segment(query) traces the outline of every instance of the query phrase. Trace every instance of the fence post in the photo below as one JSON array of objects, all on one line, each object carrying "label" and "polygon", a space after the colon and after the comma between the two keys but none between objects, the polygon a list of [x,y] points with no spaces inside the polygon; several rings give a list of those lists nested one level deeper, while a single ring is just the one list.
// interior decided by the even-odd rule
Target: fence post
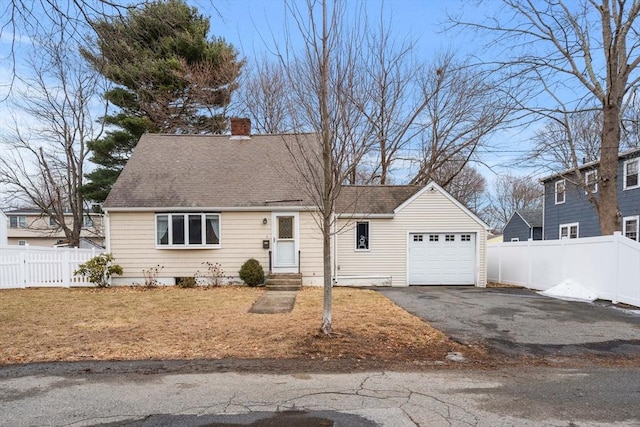
[{"label": "fence post", "polygon": [[614,252],[615,256],[614,277],[614,282],[615,286],[613,290],[612,301],[613,304],[617,304],[619,301],[619,289],[621,288],[620,279],[620,259],[619,255],[620,249],[620,243],[622,235],[620,231],[615,231],[613,237],[613,244],[615,245]]},{"label": "fence post", "polygon": [[[71,251],[69,250],[63,250],[62,253],[62,279],[64,287],[70,287],[71,283],[71,259],[70,255]],[[75,247],[72,251],[78,251]],[[77,252],[76,255],[77,258]]]},{"label": "fence post", "polygon": [[21,288],[27,288],[28,274],[28,260],[29,256],[28,253],[29,249],[29,245],[25,243],[24,250],[20,252],[20,266],[19,271],[20,277],[19,276],[20,283]]},{"label": "fence post", "polygon": [[527,248],[528,266],[527,285],[528,289],[532,287],[532,243],[533,239],[530,237],[527,241]]}]

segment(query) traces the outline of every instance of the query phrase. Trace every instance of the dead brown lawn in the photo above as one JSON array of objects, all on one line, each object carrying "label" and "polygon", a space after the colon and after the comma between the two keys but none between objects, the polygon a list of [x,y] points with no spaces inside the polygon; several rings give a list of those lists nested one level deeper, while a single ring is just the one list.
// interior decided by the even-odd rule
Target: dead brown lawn
[{"label": "dead brown lawn", "polygon": [[322,310],[322,289],[304,289],[299,292],[293,312],[284,314],[251,314],[248,310],[264,291],[260,289],[233,287],[205,289],[182,289],[171,288],[44,289],[0,290],[0,364],[54,361],[103,360],[192,359],[334,359],[424,362],[444,360],[448,351],[464,351],[468,357],[483,358],[482,349],[464,347],[452,342],[443,334],[395,305],[379,293],[373,291],[343,288],[334,289],[333,325],[336,333],[333,339],[318,334]]}]

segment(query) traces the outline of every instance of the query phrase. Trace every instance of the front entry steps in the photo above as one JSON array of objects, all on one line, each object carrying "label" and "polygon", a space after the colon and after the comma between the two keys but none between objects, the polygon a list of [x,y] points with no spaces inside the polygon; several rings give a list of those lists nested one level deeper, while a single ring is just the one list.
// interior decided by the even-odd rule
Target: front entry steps
[{"label": "front entry steps", "polygon": [[266,286],[268,290],[287,291],[296,291],[301,289],[302,283],[302,274],[298,273],[272,273],[267,276]]}]

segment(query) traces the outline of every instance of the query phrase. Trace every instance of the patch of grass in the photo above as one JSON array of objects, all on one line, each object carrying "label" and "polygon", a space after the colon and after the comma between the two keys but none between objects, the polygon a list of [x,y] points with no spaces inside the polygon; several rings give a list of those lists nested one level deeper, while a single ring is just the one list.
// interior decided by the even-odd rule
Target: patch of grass
[{"label": "patch of grass", "polygon": [[54,361],[176,359],[293,359],[410,360],[416,361],[443,360],[448,351],[460,351],[461,346],[448,340],[446,336],[398,307],[375,291],[343,288],[334,289],[333,323],[336,337],[330,338],[318,334],[322,313],[322,289],[306,288],[299,292],[293,312],[281,314],[253,314],[248,311],[265,290],[255,288],[235,287],[180,289],[173,287],[151,289],[133,288],[79,289],[33,289],[0,291],[0,364]]}]

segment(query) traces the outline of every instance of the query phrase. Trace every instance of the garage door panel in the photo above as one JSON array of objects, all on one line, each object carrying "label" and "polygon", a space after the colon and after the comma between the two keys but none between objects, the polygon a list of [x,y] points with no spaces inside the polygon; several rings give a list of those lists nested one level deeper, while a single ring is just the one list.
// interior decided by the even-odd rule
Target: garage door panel
[{"label": "garage door panel", "polygon": [[476,256],[475,233],[410,233],[409,238],[409,265],[408,280],[410,285],[465,284],[475,284]]}]

